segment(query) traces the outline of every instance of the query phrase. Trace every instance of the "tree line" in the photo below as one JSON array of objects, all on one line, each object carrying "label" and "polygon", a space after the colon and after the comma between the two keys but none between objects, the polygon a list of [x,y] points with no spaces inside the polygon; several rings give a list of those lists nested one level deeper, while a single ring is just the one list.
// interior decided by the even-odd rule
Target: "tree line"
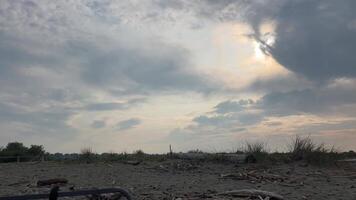
[{"label": "tree line", "polygon": [[45,151],[43,146],[41,145],[30,145],[30,147],[26,147],[23,143],[17,142],[10,142],[4,147],[0,147],[0,162],[6,162],[25,161],[29,161],[37,158],[37,159],[45,155]]}]

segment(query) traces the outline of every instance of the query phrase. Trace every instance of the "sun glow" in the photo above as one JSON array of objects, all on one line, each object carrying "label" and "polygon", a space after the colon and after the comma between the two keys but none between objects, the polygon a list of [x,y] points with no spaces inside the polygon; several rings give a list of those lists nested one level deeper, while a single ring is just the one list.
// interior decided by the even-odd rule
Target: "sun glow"
[{"label": "sun glow", "polygon": [[267,57],[266,56],[262,50],[261,51],[260,44],[258,42],[254,41],[253,43],[254,49],[254,55],[257,60],[263,60]]}]

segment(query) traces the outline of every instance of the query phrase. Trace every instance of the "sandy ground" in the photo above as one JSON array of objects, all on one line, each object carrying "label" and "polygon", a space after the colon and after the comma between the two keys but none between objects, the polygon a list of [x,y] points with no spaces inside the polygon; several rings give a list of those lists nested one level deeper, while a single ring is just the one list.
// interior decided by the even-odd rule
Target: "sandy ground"
[{"label": "sandy ground", "polygon": [[240,164],[193,163],[186,161],[175,160],[160,162],[144,162],[136,166],[122,163],[99,163],[87,164],[50,162],[38,163],[22,163],[0,164],[0,196],[39,193],[48,193],[49,187],[36,187],[37,180],[56,178],[66,178],[70,183],[63,187],[62,192],[73,185],[76,189],[99,188],[118,186],[126,189],[132,193],[135,199],[233,199],[228,197],[216,197],[216,193],[239,189],[258,189],[278,193],[286,199],[339,200],[356,200],[356,170],[350,168],[346,170],[342,167],[325,169],[307,166],[301,164],[265,166]]}]

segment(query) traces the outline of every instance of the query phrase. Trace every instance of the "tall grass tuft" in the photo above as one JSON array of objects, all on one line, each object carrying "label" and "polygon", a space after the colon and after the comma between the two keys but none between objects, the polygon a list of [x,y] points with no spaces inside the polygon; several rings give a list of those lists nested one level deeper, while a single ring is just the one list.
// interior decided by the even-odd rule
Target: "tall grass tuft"
[{"label": "tall grass tuft", "polygon": [[265,162],[268,158],[268,154],[267,147],[266,143],[258,141],[254,142],[246,142],[244,150],[244,153],[247,154],[246,162],[250,163],[253,162]]},{"label": "tall grass tuft", "polygon": [[93,151],[91,147],[85,147],[87,148],[83,148],[81,149],[80,160],[81,160],[87,163],[92,163],[95,159],[95,153]]},{"label": "tall grass tuft", "polygon": [[313,141],[309,136],[307,137],[296,136],[289,145],[289,153],[292,160],[297,161],[306,161],[307,163],[321,165],[329,165],[334,163],[338,158],[338,153],[334,147],[329,148],[324,145],[326,144],[322,143],[318,144]]},{"label": "tall grass tuft", "polygon": [[134,151],[132,155],[134,159],[137,159],[142,160],[146,157],[146,153],[142,150],[140,149],[135,151]]}]

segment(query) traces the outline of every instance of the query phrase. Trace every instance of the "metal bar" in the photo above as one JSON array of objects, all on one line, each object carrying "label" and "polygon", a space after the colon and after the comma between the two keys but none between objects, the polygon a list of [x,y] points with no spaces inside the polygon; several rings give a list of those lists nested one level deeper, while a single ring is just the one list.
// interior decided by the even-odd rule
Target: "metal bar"
[{"label": "metal bar", "polygon": [[[129,200],[133,200],[132,199],[130,195],[126,190],[119,188],[108,188],[104,189],[84,190],[73,191],[69,192],[60,192],[58,193],[58,197],[72,197],[77,196],[94,195],[112,193],[120,193]],[[13,196],[5,197],[0,197],[0,200],[26,200],[43,199],[47,199],[49,198],[49,194],[34,194],[30,195]]]}]

